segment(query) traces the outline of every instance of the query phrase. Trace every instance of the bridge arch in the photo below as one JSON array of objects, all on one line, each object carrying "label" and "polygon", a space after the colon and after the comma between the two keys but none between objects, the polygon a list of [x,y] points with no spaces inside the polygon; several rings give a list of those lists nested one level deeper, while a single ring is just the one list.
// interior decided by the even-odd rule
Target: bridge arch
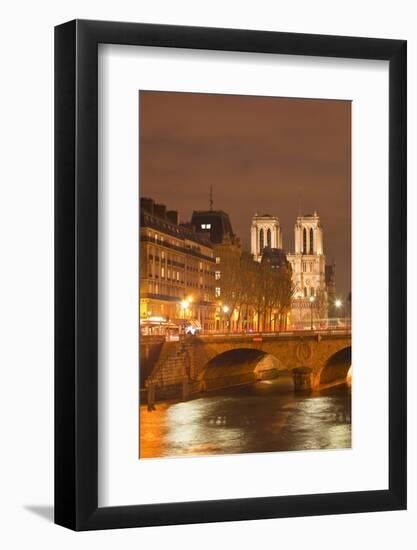
[{"label": "bridge arch", "polygon": [[351,346],[346,346],[333,354],[328,358],[320,372],[320,376],[319,381],[320,385],[346,381],[351,375],[352,364],[351,355]]},{"label": "bridge arch", "polygon": [[228,350],[222,352],[210,359],[202,370],[200,377],[202,390],[212,390],[244,384],[249,384],[261,380],[265,380],[288,374],[290,381],[286,380],[286,384],[292,387],[288,389],[293,389],[293,383],[291,373],[287,372],[285,367],[277,357],[265,351],[259,349],[242,347]]}]

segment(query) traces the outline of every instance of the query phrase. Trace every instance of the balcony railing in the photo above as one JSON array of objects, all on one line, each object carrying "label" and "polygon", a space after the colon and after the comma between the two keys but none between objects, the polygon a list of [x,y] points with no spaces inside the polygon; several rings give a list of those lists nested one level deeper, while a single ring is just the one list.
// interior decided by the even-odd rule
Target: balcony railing
[{"label": "balcony railing", "polygon": [[[215,263],[215,259],[213,257],[207,256],[196,250],[195,249],[182,247],[175,245],[166,241],[157,243],[155,243],[155,240],[145,235],[141,235],[140,240],[142,242],[147,242],[158,245],[186,254],[191,255],[209,262]],[[159,261],[159,256],[158,259]]]}]

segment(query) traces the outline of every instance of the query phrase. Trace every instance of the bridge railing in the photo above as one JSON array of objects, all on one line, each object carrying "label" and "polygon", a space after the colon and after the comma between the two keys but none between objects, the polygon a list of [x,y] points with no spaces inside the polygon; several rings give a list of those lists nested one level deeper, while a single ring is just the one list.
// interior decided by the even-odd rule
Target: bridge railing
[{"label": "bridge railing", "polygon": [[317,331],[328,330],[351,329],[351,318],[345,318],[341,317],[339,318],[324,318],[316,319],[316,318],[300,321],[294,321],[291,330],[313,330]]},{"label": "bridge railing", "polygon": [[[201,333],[195,336],[181,334],[178,338],[180,340],[191,340],[195,338],[209,339],[228,338],[234,339],[241,338],[261,338],[263,339],[281,337],[323,335],[321,336],[332,335],[351,335],[351,319],[341,319],[336,320],[330,319],[320,320],[320,322],[315,321],[312,329],[309,323],[298,324],[287,330],[273,331],[239,331],[241,332],[228,331],[205,333]],[[141,343],[155,343],[165,341],[165,336],[146,336],[140,335]]]},{"label": "bridge railing", "polygon": [[305,336],[351,336],[351,329],[323,329],[321,330],[301,330],[274,332],[227,333],[223,333],[201,334],[197,336],[189,336],[190,341],[191,339],[196,338],[207,341],[213,341],[226,338],[233,340],[243,339],[254,340],[265,340],[275,338],[287,338]]}]

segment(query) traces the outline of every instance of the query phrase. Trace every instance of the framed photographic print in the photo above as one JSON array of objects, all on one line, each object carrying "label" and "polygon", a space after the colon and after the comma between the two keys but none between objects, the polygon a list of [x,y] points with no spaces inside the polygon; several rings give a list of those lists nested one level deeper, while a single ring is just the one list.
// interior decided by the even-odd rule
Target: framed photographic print
[{"label": "framed photographic print", "polygon": [[55,255],[56,259],[55,400],[55,522],[75,530],[83,530],[393,510],[406,508],[406,41],[395,40],[77,20],[58,26],[55,31]]}]

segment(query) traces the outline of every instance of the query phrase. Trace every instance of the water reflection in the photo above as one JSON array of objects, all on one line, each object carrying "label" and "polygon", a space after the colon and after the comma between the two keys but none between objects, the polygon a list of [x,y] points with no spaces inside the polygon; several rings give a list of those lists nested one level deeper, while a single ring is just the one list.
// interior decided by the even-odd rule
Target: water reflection
[{"label": "water reflection", "polygon": [[141,420],[140,457],[202,455],[278,451],[290,451],[316,449],[349,448],[351,444],[351,394],[350,385],[344,384],[307,395],[280,392],[274,381],[262,381],[249,386],[243,386],[205,395],[191,401],[179,403],[158,403],[155,411],[149,413],[145,407],[141,407]]}]

